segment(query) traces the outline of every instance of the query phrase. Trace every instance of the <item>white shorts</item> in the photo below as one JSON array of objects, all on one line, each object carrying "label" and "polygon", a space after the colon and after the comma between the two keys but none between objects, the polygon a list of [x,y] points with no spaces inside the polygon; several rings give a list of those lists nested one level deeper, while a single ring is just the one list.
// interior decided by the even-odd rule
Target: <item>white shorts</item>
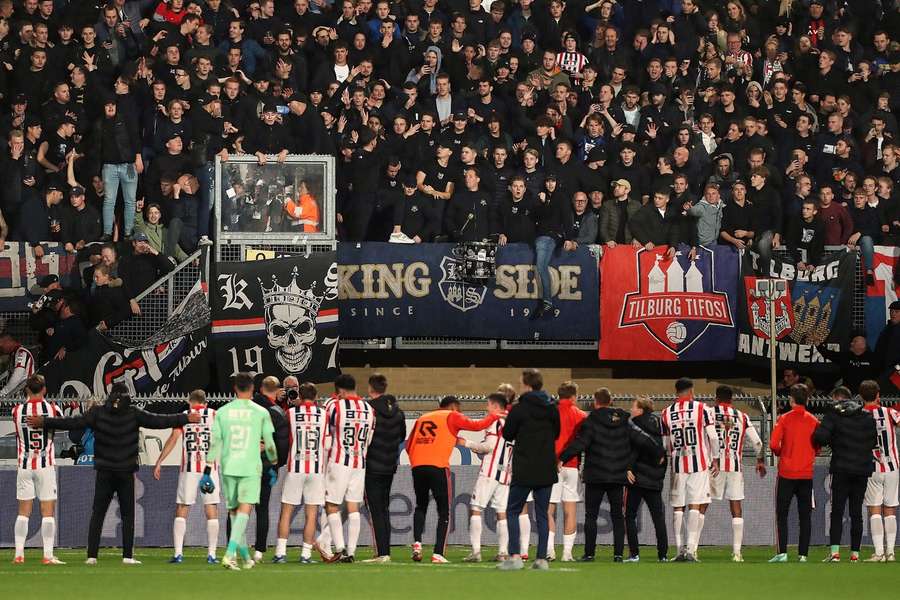
[{"label": "white shorts", "polygon": [[210,494],[203,494],[199,493],[199,484],[203,474],[202,472],[180,472],[177,485],[176,502],[178,504],[190,506],[194,505],[199,494],[203,505],[219,504],[220,500],[220,489],[218,471],[211,471],[210,476],[215,484],[215,491]]},{"label": "white shorts", "polygon": [[509,485],[502,484],[495,479],[479,475],[470,503],[471,507],[483,510],[489,506],[498,512],[505,512],[507,508],[509,489]]},{"label": "white shorts", "polygon": [[328,503],[339,505],[346,501],[349,502],[360,503],[364,502],[364,495],[365,469],[355,469],[339,464],[329,463],[325,477],[325,499]]},{"label": "white shorts", "polygon": [[297,506],[303,504],[317,506],[323,506],[325,498],[325,476],[322,474],[312,474],[288,472],[283,484],[281,500],[282,503]]},{"label": "white shorts", "polygon": [[57,481],[56,470],[53,466],[36,469],[18,469],[16,481],[16,498],[20,501],[28,501],[32,500],[36,497],[41,501],[53,501],[57,500]]},{"label": "white shorts", "polygon": [[705,470],[694,473],[674,473],[671,475],[670,490],[670,504],[674,507],[683,507],[689,505],[709,504],[710,500],[710,482],[709,471]]},{"label": "white shorts", "polygon": [[558,481],[552,486],[550,499],[550,503],[557,504],[561,502],[580,502],[581,498],[579,492],[579,472],[577,468],[571,467],[562,467],[558,475]]},{"label": "white shorts", "polygon": [[894,507],[898,506],[898,483],[900,483],[900,472],[894,471],[892,472],[875,472],[868,478],[864,502],[866,506],[881,506]]},{"label": "white shorts", "polygon": [[710,478],[710,495],[712,499],[718,500],[739,501],[744,500],[744,478],[742,472],[733,472],[719,471],[718,475]]}]

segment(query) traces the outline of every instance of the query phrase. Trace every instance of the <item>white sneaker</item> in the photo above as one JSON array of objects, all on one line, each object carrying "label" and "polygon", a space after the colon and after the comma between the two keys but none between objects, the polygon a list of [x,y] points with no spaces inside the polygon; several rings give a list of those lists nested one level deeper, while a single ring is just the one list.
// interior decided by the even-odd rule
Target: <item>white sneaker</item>
[{"label": "white sneaker", "polygon": [[54,556],[42,559],[42,564],[47,565],[65,565],[66,563],[62,561],[58,558]]},{"label": "white sneaker", "polygon": [[243,568],[245,570],[249,570],[255,567],[256,561],[252,560],[248,560],[244,563]]},{"label": "white sneaker", "polygon": [[446,564],[451,562],[440,554],[433,554],[431,558],[431,562],[434,564]]},{"label": "white sneaker", "polygon": [[258,563],[262,561],[263,559],[263,553],[259,551],[255,551],[253,557],[253,561]]},{"label": "white sneaker", "polygon": [[739,563],[745,562],[741,554],[737,553],[732,555],[732,562]]},{"label": "white sneaker", "polygon": [[416,562],[421,562],[422,558],[422,544],[419,542],[414,542],[412,545],[412,560]]},{"label": "white sneaker", "polygon": [[576,562],[575,558],[571,555],[563,555],[562,559],[561,557],[561,562]]},{"label": "white sneaker", "polygon": [[415,244],[415,241],[402,232],[392,233],[389,238],[389,243],[408,244]]},{"label": "white sneaker", "polygon": [[482,556],[480,552],[476,553],[472,552],[462,559],[462,562],[469,563],[480,563],[482,560]]},{"label": "white sneaker", "polygon": [[133,558],[123,558],[121,563],[128,565],[138,565],[142,564],[142,562]]},{"label": "white sneaker", "polygon": [[391,558],[388,554],[383,556],[378,556],[373,558],[359,561],[363,563],[376,564],[386,564],[391,562]]},{"label": "white sneaker", "polygon": [[894,552],[886,555],[886,562],[895,562],[896,560]]},{"label": "white sneaker", "polygon": [[238,571],[240,570],[240,566],[239,566],[235,557],[230,557],[226,555],[222,558],[221,563],[223,567],[229,570]]},{"label": "white sneaker", "polygon": [[89,558],[85,560],[85,565],[92,566],[96,566],[97,564],[97,559],[95,558]]},{"label": "white sneaker", "polygon": [[881,563],[886,562],[886,559],[884,555],[880,554],[874,554],[869,558],[864,560],[866,561],[863,562],[868,562]]}]

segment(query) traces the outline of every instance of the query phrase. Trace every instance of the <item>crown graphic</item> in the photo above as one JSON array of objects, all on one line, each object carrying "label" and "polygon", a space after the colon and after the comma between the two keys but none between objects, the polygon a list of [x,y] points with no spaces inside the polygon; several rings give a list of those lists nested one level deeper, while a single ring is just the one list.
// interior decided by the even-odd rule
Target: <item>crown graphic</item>
[{"label": "crown graphic", "polygon": [[297,284],[298,268],[294,267],[291,274],[291,283],[286,286],[279,285],[277,277],[272,275],[272,286],[267,289],[262,279],[258,278],[263,295],[263,303],[265,308],[275,305],[295,305],[310,313],[317,314],[325,295],[317,295],[313,292],[318,282],[313,282],[310,289],[302,289]]}]

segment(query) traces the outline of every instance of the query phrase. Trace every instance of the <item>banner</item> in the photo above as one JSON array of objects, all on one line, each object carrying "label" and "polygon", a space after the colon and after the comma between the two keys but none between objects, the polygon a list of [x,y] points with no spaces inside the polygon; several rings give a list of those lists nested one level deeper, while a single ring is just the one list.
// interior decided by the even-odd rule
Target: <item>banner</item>
[{"label": "banner", "polygon": [[601,333],[599,357],[605,360],[688,361],[729,360],[734,358],[735,340],[735,302],[738,272],[738,254],[734,248],[720,245],[698,246],[695,259],[690,257],[690,248],[684,245],[670,258],[667,254],[668,247],[658,247],[651,250],[624,245],[605,249],[601,264]]},{"label": "banner", "polygon": [[365,338],[401,336],[486,338],[514,340],[596,340],[599,328],[597,310],[598,281],[596,260],[586,247],[573,252],[555,251],[550,266],[554,311],[537,320],[530,319],[540,297],[540,284],[534,266],[534,249],[524,244],[511,244],[497,248],[495,278],[488,284],[469,281],[462,277],[463,259],[455,252],[456,244],[436,244],[402,245],[386,243],[345,244],[339,246],[339,293],[341,312],[341,332],[344,337]]},{"label": "banner", "polygon": [[900,289],[894,282],[894,275],[900,255],[900,247],[888,246],[875,246],[875,251],[873,265],[875,284],[871,286],[866,286],[866,295],[864,311],[865,317],[865,332],[869,348],[874,349],[879,336],[884,328],[889,316],[888,308],[891,303],[897,300]]},{"label": "banner", "polygon": [[[796,367],[804,372],[833,370],[834,366],[827,362],[815,348],[822,343],[832,350],[847,349],[849,340],[857,254],[844,252],[834,255],[811,271],[798,271],[793,264],[772,260],[768,276],[787,280],[788,295],[777,302],[774,316],[778,340],[777,349],[777,361],[785,367]],[[740,296],[740,331],[738,337],[738,358],[747,363],[760,366],[768,366],[770,358],[768,301],[755,292],[757,277],[752,268],[757,256],[747,252],[742,265],[744,291]]]},{"label": "banner", "polygon": [[290,375],[315,383],[332,381],[339,372],[337,352],[339,339],[337,298],[338,272],[334,252],[315,255],[219,264],[216,282],[211,292],[213,313],[212,334],[221,390],[231,389],[231,378],[238,372],[263,373],[283,378]]},{"label": "banner", "polygon": [[[40,290],[32,290],[43,276],[54,275],[59,277],[64,288],[80,287],[75,261],[75,256],[66,252],[63,247],[54,242],[44,244],[45,254],[40,258],[35,258],[33,250],[28,243],[8,242],[0,250],[0,312],[16,312],[29,310],[27,305],[40,297]],[[37,295],[31,292],[38,291]]]}]

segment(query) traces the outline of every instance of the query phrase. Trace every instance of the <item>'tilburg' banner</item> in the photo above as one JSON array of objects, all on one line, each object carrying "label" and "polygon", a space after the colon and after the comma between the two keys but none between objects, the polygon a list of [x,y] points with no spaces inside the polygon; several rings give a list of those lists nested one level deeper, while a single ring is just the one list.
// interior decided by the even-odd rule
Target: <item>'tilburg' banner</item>
[{"label": "'tilburg' banner", "polygon": [[690,260],[690,247],[682,246],[672,258],[667,257],[667,247],[658,247],[651,250],[624,245],[606,248],[601,263],[601,323],[600,358],[606,360],[685,361],[728,360],[735,356],[735,298],[737,289],[738,257],[736,250],[731,247],[715,245],[698,247],[696,259]]},{"label": "'tilburg' banner", "polygon": [[530,319],[539,298],[540,285],[534,266],[534,249],[524,244],[510,244],[497,249],[495,279],[489,284],[467,281],[461,275],[463,260],[454,253],[455,244],[432,244],[404,245],[386,243],[344,244],[339,245],[341,333],[344,337],[363,338],[402,336],[426,336],[526,340],[595,340],[598,333],[597,297],[598,283],[596,260],[586,247],[569,253],[558,248],[550,263],[553,302],[556,310],[537,320]]},{"label": "'tilburg' banner", "polygon": [[332,381],[339,372],[337,353],[338,347],[337,269],[334,252],[302,256],[232,263],[219,263],[216,282],[210,285],[210,295],[213,313],[212,336],[221,390],[231,389],[231,377],[238,372],[263,373],[283,378],[290,375],[315,383]]},{"label": "'tilburg' banner", "polygon": [[[816,349],[817,345],[824,344],[831,350],[847,349],[849,341],[854,279],[857,255],[844,251],[830,257],[811,271],[799,271],[790,263],[772,260],[769,273],[763,275],[784,279],[788,282],[790,302],[785,298],[777,302],[775,312],[778,362],[784,366],[802,368],[804,372],[834,370],[834,366],[825,360]],[[768,333],[770,328],[767,301],[755,294],[754,286],[757,279],[752,268],[754,255],[747,253],[742,264],[744,289],[741,295],[740,328],[738,339],[738,358],[747,363],[762,366],[770,364]]]}]

